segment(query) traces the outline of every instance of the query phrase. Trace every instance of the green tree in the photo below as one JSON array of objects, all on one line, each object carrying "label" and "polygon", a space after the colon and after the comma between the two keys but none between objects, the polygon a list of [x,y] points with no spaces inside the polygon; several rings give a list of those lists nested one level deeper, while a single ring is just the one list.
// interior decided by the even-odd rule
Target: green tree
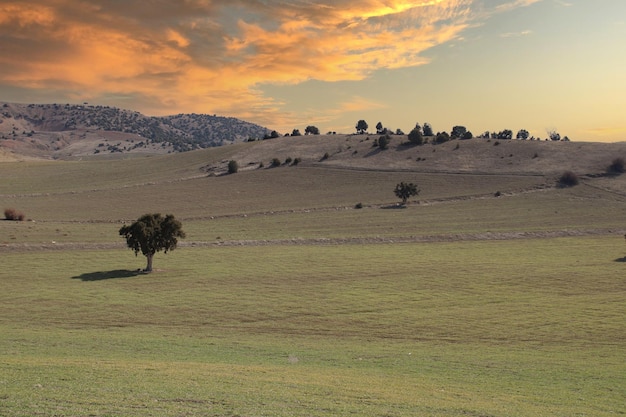
[{"label": "green tree", "polygon": [[391,139],[389,135],[387,134],[379,137],[378,141],[378,145],[379,149],[384,150],[386,150],[387,149]]},{"label": "green tree", "polygon": [[319,129],[315,126],[310,126],[312,125],[305,127],[305,135],[319,135],[320,133]]},{"label": "green tree", "polygon": [[458,125],[453,127],[449,137],[452,139],[458,139],[463,137],[463,136],[467,131],[466,127]]},{"label": "green tree", "polygon": [[561,139],[561,137],[559,133],[555,130],[549,130],[548,133],[550,140],[555,141],[560,141]]},{"label": "green tree", "polygon": [[420,191],[414,183],[406,183],[402,182],[397,184],[394,191],[395,195],[402,200],[402,204],[405,205],[410,197],[418,195]]},{"label": "green tree", "polygon": [[238,172],[238,163],[234,160],[230,160],[228,164],[228,173],[230,174],[234,174]]},{"label": "green tree", "polygon": [[411,144],[418,145],[422,145],[424,140],[423,139],[422,130],[421,132],[421,128],[418,123],[413,130],[411,130],[410,134],[409,132],[408,139]]},{"label": "green tree", "polygon": [[450,140],[450,137],[448,133],[446,132],[438,132],[436,136],[436,143],[440,143],[439,144],[446,142]]},{"label": "green tree", "polygon": [[434,136],[434,135],[432,127],[429,123],[424,123],[423,128],[423,136],[429,136],[427,137]]},{"label": "green tree", "polygon": [[369,126],[365,120],[360,120],[357,122],[356,129],[358,134],[364,134],[367,130]]},{"label": "green tree", "polygon": [[516,137],[516,139],[523,140],[527,140],[529,137],[529,132],[525,129],[521,129],[517,132]]},{"label": "green tree", "polygon": [[125,225],[120,228],[119,234],[126,239],[128,247],[132,249],[136,256],[140,251],[147,259],[147,265],[144,271],[151,272],[153,268],[153,257],[157,252],[162,251],[165,253],[176,248],[178,242],[178,238],[185,238],[185,233],[182,229],[182,224],[174,216],[170,214],[164,217],[158,213],[156,214],[146,214],[130,225]]}]

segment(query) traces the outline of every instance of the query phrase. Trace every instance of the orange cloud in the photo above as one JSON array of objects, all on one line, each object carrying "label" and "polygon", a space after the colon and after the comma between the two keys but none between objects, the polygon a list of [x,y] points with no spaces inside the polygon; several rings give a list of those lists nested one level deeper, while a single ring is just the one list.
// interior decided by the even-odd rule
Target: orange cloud
[{"label": "orange cloud", "polygon": [[[148,3],[138,0],[97,4],[84,0],[33,0],[26,4],[20,1],[6,2],[0,6],[0,37],[6,44],[0,45],[7,52],[0,55],[0,86],[18,87],[31,91],[43,90],[63,92],[64,97],[80,100],[100,100],[112,96],[129,97],[129,106],[153,114],[177,113],[181,111],[228,114],[272,125],[291,116],[281,115],[281,104],[262,95],[257,86],[267,83],[295,84],[312,78],[323,81],[360,80],[378,69],[390,69],[421,65],[429,61],[420,54],[430,48],[457,38],[472,21],[474,0],[360,0],[319,1],[189,0],[179,2],[156,0]],[[530,4],[537,0],[519,0],[503,5],[509,7]]]}]

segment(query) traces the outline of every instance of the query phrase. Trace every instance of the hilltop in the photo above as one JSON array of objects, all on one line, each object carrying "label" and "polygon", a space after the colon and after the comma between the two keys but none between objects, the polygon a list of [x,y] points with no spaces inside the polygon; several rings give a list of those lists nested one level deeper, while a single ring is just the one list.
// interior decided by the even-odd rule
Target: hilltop
[{"label": "hilltop", "polygon": [[262,138],[270,131],[266,128],[234,118],[202,114],[183,114],[161,117],[150,117],[134,111],[105,106],[58,104],[30,104],[0,103],[0,159],[52,158],[63,159],[94,155],[103,155],[135,153],[152,154],[185,151],[224,145],[254,138]]},{"label": "hilltop", "polygon": [[[408,144],[407,136],[392,135],[388,149],[382,150],[374,145],[379,135],[315,135],[269,139],[239,146],[231,153],[231,159],[236,160],[239,166],[246,170],[270,166],[274,159],[285,165],[285,161],[298,159],[299,164],[373,171],[408,171],[428,173],[506,174],[521,175],[545,175],[552,176],[570,170],[580,175],[599,176],[606,174],[608,166],[617,158],[626,158],[626,143],[608,143],[504,140],[475,138],[464,140],[453,140],[440,144],[427,143],[415,146]],[[215,172],[226,171],[227,160],[208,167]]]}]

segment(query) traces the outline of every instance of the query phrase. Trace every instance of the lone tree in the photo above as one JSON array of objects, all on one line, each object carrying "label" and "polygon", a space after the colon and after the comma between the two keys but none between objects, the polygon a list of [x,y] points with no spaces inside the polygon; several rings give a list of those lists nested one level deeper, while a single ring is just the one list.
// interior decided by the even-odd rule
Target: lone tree
[{"label": "lone tree", "polygon": [[358,134],[364,134],[367,130],[369,126],[365,120],[360,120],[357,122],[356,129]]},{"label": "lone tree", "polygon": [[415,184],[411,183],[406,183],[402,182],[397,184],[394,191],[395,195],[402,200],[402,205],[405,205],[410,197],[418,195],[420,191]]},{"label": "lone tree", "polygon": [[317,126],[310,125],[305,128],[305,135],[319,135],[320,133],[319,128],[315,127]]},{"label": "lone tree", "polygon": [[182,229],[182,224],[173,215],[169,214],[164,217],[159,213],[155,214],[146,214],[130,225],[121,226],[119,234],[125,238],[128,246],[134,251],[136,256],[140,251],[147,259],[147,265],[143,272],[151,272],[153,257],[155,253],[162,250],[166,253],[171,250],[175,249],[178,242],[178,238],[185,238],[186,235]]},{"label": "lone tree", "polygon": [[408,139],[411,144],[418,145],[422,145],[424,142],[422,132],[419,123],[414,127],[416,128],[412,129],[408,136]]}]

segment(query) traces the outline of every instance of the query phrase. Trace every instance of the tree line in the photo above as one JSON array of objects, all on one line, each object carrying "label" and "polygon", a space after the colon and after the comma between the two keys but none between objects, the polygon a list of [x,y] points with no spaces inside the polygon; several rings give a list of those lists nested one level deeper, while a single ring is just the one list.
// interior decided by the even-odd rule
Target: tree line
[{"label": "tree line", "polygon": [[[528,130],[524,129],[517,130],[515,136],[512,130],[506,129],[499,131],[486,131],[476,136],[463,125],[457,125],[453,126],[450,132],[445,131],[435,132],[431,124],[426,122],[422,124],[418,122],[408,135],[409,142],[413,144],[422,144],[427,142],[436,143],[441,143],[455,139],[469,139],[473,138],[498,139],[510,140],[514,138],[520,140],[534,140],[567,141],[571,140],[566,136],[562,137],[556,130],[547,130],[547,137],[543,139],[539,137],[531,136]],[[386,127],[379,121],[376,125],[376,134],[385,135],[406,135],[401,129],[392,130]],[[368,133],[369,125],[365,120],[361,119],[355,124],[356,134],[364,134]],[[320,135],[320,129],[312,125],[308,125],[304,130],[304,135]],[[302,136],[300,129],[296,128],[291,133],[287,133],[283,136]],[[276,131],[269,133],[263,139],[277,138],[281,135]],[[326,135],[336,134],[336,132],[328,131]]]}]

